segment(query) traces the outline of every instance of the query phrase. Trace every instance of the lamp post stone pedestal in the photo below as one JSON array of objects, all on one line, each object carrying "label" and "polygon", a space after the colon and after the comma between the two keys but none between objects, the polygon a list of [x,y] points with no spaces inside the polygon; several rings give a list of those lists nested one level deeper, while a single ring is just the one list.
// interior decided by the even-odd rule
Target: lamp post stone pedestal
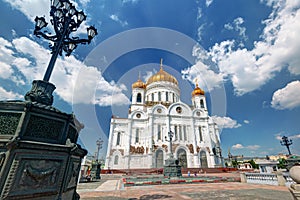
[{"label": "lamp post stone pedestal", "polygon": [[76,191],[77,182],[81,164],[81,160],[88,152],[77,144],[78,134],[82,126],[79,126],[77,121],[74,115],[64,113],[51,106],[29,101],[0,101],[0,178],[0,199],[32,199],[36,200],[45,199],[80,199]]},{"label": "lamp post stone pedestal", "polygon": [[72,37],[71,33],[77,31],[80,25],[86,18],[85,14],[81,11],[77,11],[74,5],[68,0],[51,0],[50,21],[54,28],[55,34],[51,34],[48,30],[42,30],[47,27],[47,23],[44,17],[36,17],[34,35],[51,41],[50,47],[52,55],[43,80],[34,80],[31,89],[25,96],[25,101],[0,101],[0,200],[20,199],[41,200],[59,200],[63,199],[70,200],[76,200],[80,198],[76,191],[81,165],[81,161],[88,152],[77,143],[79,131],[84,127],[78,121],[73,114],[67,114],[53,107],[53,93],[55,86],[49,80],[55,64],[57,57],[65,52],[68,57],[79,44],[89,44],[97,33],[97,29],[92,26],[87,29],[88,39],[82,39],[78,37]]},{"label": "lamp post stone pedestal", "polygon": [[[165,160],[164,171],[163,170],[164,176],[173,177],[180,177],[182,176],[181,167],[179,164],[179,160],[174,158],[172,150],[172,140],[174,133],[170,130],[168,133],[169,138],[170,154],[169,158]],[[167,137],[165,137],[165,140],[167,140]]]}]

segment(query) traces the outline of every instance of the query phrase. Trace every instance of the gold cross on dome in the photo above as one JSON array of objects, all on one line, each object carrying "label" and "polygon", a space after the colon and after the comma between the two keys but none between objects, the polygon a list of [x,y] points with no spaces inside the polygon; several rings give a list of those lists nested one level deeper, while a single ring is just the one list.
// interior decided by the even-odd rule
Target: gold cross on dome
[{"label": "gold cross on dome", "polygon": [[196,87],[198,87],[198,78],[196,78],[195,81]]},{"label": "gold cross on dome", "polygon": [[163,66],[162,62],[163,64],[163,59],[161,57],[160,64],[160,68],[161,70]]}]

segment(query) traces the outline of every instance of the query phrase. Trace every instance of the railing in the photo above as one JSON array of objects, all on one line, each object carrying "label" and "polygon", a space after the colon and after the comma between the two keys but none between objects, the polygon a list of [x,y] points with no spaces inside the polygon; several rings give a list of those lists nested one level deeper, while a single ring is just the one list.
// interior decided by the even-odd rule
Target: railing
[{"label": "railing", "polygon": [[288,188],[292,183],[295,183],[289,175],[289,173],[283,173],[283,176],[286,182],[285,184]]},{"label": "railing", "polygon": [[278,185],[278,179],[276,174],[271,174],[267,173],[263,174],[264,173],[245,173],[246,179],[248,184],[249,183],[261,184],[274,185]]},{"label": "railing", "polygon": [[241,182],[257,184],[275,185],[288,186],[293,183],[293,181],[290,177],[288,173],[247,173],[241,173]]}]

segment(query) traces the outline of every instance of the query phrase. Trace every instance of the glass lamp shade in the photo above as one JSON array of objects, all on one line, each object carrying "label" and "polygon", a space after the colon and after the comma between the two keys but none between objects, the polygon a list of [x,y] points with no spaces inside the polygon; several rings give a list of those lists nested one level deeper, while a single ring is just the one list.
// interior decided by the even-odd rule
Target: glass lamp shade
[{"label": "glass lamp shade", "polygon": [[87,28],[88,37],[90,40],[94,38],[95,36],[96,34],[97,36],[97,29],[93,26],[91,26]]},{"label": "glass lamp shade", "polygon": [[69,10],[71,6],[71,3],[67,0],[63,2],[64,9]]},{"label": "glass lamp shade", "polygon": [[68,51],[71,52],[75,49],[77,45],[73,43],[69,43],[68,46]]},{"label": "glass lamp shade", "polygon": [[84,13],[82,12],[84,11],[80,11],[78,12],[77,13],[77,23],[79,24],[86,19],[86,17]]},{"label": "glass lamp shade", "polygon": [[37,29],[39,30],[47,26],[47,22],[46,22],[44,17],[37,17],[35,18],[36,26],[35,24],[36,28]]},{"label": "glass lamp shade", "polygon": [[69,14],[73,16],[77,11],[75,8],[75,6],[71,5],[70,9],[69,10]]},{"label": "glass lamp shade", "polygon": [[60,0],[52,0],[51,2],[51,6],[54,6],[56,8],[60,8],[62,6]]},{"label": "glass lamp shade", "polygon": [[56,10],[54,15],[59,18],[61,18],[63,15],[63,11],[62,13],[61,9],[57,9],[59,10]]}]

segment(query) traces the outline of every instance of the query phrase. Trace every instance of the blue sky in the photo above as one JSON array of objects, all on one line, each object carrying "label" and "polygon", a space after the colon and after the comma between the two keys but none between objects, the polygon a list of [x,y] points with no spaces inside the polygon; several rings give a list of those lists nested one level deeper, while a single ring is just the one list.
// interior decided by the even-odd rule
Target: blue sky
[{"label": "blue sky", "polygon": [[[284,134],[293,140],[292,153],[300,154],[300,56],[300,0],[229,0],[225,1],[213,0],[180,1],[176,0],[78,0],[72,1],[79,10],[83,9],[88,18],[75,34],[81,37],[86,37],[86,27],[93,24],[98,30],[99,34],[90,45],[79,46],[71,56],[58,58],[50,81],[56,85],[54,106],[65,112],[74,112],[78,119],[86,125],[79,137],[92,156],[96,150],[96,139],[101,138],[105,141],[99,155],[105,157],[110,118],[113,114],[126,118],[131,94],[131,84],[137,80],[139,72],[144,81],[159,69],[160,58],[163,58],[164,69],[177,78],[181,89],[181,101],[191,105],[191,95],[196,79],[206,92],[210,113],[220,127],[223,153],[226,157],[229,147],[233,155],[262,156],[288,152],[286,148],[281,146],[279,140]],[[24,94],[30,89],[32,80],[42,79],[51,55],[48,48],[48,42],[33,35],[35,16],[45,16],[49,23],[50,0],[0,0],[0,99],[23,99]]]}]

